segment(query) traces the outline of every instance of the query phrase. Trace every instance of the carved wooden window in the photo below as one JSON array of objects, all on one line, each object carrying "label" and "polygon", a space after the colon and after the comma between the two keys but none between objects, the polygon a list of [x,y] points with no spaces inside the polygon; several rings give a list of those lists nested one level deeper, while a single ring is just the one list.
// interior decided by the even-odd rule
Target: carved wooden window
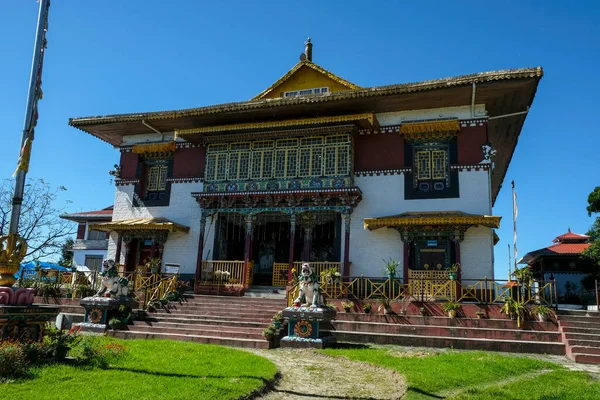
[{"label": "carved wooden window", "polygon": [[297,176],[298,158],[298,146],[299,140],[294,138],[292,139],[280,139],[276,141],[275,166],[275,178],[294,178]]},{"label": "carved wooden window", "polygon": [[322,161],[323,155],[323,137],[308,137],[300,139],[300,151],[299,170],[298,175],[301,177],[315,177],[323,175],[322,169],[323,165]]},{"label": "carved wooden window", "polygon": [[351,160],[350,159],[351,148],[350,137],[349,135],[335,135],[324,138],[326,139],[326,145],[324,149],[324,155],[325,159],[324,172],[324,176],[341,176],[348,175],[350,171]]},{"label": "carved wooden window", "polygon": [[226,144],[213,144],[208,146],[205,177],[208,181],[224,181],[227,177],[227,159],[229,146]]},{"label": "carved wooden window", "polygon": [[429,145],[415,147],[414,158],[414,185],[417,190],[422,192],[439,191],[445,190],[449,185],[449,169],[448,146],[439,146]]},{"label": "carved wooden window", "polygon": [[232,180],[247,180],[250,175],[250,152],[251,144],[249,143],[232,143],[230,146],[229,157],[229,161],[227,173],[227,179]]},{"label": "carved wooden window", "polygon": [[166,181],[168,170],[168,166],[164,165],[159,166],[153,166],[148,169],[147,191],[162,191],[166,189]]},{"label": "carved wooden window", "polygon": [[252,168],[251,179],[267,179],[272,177],[273,173],[274,141],[258,141],[252,143]]}]

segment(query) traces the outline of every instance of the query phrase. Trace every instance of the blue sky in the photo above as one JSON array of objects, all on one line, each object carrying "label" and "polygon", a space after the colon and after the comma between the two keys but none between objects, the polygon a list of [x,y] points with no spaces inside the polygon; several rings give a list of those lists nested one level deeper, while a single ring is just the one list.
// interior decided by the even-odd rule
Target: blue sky
[{"label": "blue sky", "polygon": [[[40,103],[40,116],[34,143],[29,177],[42,177],[54,185],[66,185],[65,199],[72,200],[70,212],[102,208],[113,203],[114,189],[107,172],[118,160],[119,153],[102,141],[68,126],[68,117],[176,109],[249,99],[270,85],[296,63],[308,35],[314,43],[313,61],[350,81],[364,87],[432,79],[499,69],[542,66],[545,72],[493,212],[503,217],[496,253],[496,276],[507,276],[507,244],[512,242],[511,180],[515,180],[519,203],[519,254],[548,245],[554,237],[566,231],[585,232],[592,223],[585,210],[587,196],[600,182],[598,107],[600,52],[600,2],[516,1],[489,2],[473,1],[366,2],[350,1],[242,1],[150,0],[108,1],[53,0],[50,13],[49,42],[43,76],[44,99]],[[11,177],[17,159],[26,99],[38,5],[35,0],[0,0],[0,113],[4,153],[0,165],[0,177]]]}]

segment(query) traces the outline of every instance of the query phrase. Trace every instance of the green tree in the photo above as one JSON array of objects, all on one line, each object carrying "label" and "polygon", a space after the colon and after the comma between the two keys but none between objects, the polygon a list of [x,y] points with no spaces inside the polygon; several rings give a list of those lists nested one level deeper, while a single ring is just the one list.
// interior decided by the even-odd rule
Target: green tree
[{"label": "green tree", "polygon": [[598,186],[589,194],[588,199],[588,204],[587,209],[589,217],[590,216],[594,213],[599,213],[600,211],[600,186]]},{"label": "green tree", "polygon": [[59,261],[58,262],[59,265],[66,267],[71,267],[73,259],[73,253],[72,248],[74,244],[74,238],[70,237],[66,239],[65,240],[62,246],[61,253],[61,257]]},{"label": "green tree", "polygon": [[[65,212],[66,207],[71,201],[66,201],[61,205],[57,204],[59,200],[59,194],[67,189],[63,186],[54,188],[42,179],[28,179],[25,188],[19,224],[19,235],[27,241],[28,249],[24,261],[26,262],[32,259],[44,259],[60,253],[65,239],[72,236],[75,232],[73,224],[69,221],[60,218],[59,215]],[[8,233],[14,186],[14,179],[5,179],[0,182],[0,234],[4,235]]]},{"label": "green tree", "polygon": [[[600,278],[600,217],[597,217],[587,233],[590,237],[591,245],[581,254],[585,259],[589,260],[592,266],[592,271],[590,271],[590,275],[596,279]],[[600,213],[600,185],[593,190],[588,197],[588,203],[587,210],[589,215]]]}]

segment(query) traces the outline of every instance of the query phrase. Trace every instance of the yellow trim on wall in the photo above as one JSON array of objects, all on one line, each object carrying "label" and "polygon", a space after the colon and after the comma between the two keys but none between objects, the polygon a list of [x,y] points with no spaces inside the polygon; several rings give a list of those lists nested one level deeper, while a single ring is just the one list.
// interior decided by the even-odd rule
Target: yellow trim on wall
[{"label": "yellow trim on wall", "polygon": [[501,217],[482,215],[475,215],[471,216],[427,216],[405,217],[396,216],[392,217],[364,218],[364,228],[371,230],[386,227],[401,227],[435,225],[468,225],[472,226],[481,225],[493,228],[499,228]]},{"label": "yellow trim on wall", "polygon": [[156,153],[175,152],[176,144],[173,140],[173,142],[164,143],[144,144],[137,144],[133,146],[132,151],[133,153],[140,154]]}]

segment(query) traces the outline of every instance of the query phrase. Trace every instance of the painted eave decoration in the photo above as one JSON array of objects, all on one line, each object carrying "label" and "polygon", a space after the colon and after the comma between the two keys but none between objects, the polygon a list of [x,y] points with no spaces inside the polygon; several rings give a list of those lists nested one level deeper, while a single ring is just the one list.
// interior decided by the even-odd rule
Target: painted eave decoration
[{"label": "painted eave decoration", "polygon": [[295,75],[297,75],[302,68],[309,68],[324,76],[329,80],[334,82],[349,90],[361,89],[361,87],[350,82],[336,75],[316,64],[308,60],[303,60],[298,63],[289,71],[273,84],[258,95],[250,100],[260,100],[268,96],[284,83],[290,80]]},{"label": "painted eave decoration", "polygon": [[90,225],[90,229],[107,232],[114,231],[148,230],[175,232],[181,232],[186,233],[189,231],[189,227],[175,223],[165,218],[139,218],[135,219],[120,220]]},{"label": "painted eave decoration", "polygon": [[176,148],[176,144],[173,140],[173,142],[162,143],[144,144],[138,144],[134,145],[132,149],[132,153],[141,154],[167,153],[174,153]]},{"label": "painted eave decoration", "polygon": [[452,211],[450,212],[408,212],[392,216],[369,218],[364,218],[364,229],[374,230],[385,227],[391,228],[400,227],[420,226],[449,225],[476,226],[480,225],[492,228],[499,228],[501,217],[463,213],[459,211]]},{"label": "painted eave decoration", "polygon": [[438,140],[456,136],[460,129],[460,125],[458,119],[451,119],[453,120],[432,121],[410,122],[401,123],[400,134],[403,135],[405,139],[410,141],[415,140],[427,139]]},{"label": "painted eave decoration", "polygon": [[359,114],[311,118],[307,118],[277,121],[237,124],[213,126],[181,130],[176,130],[175,133],[176,138],[181,138],[186,140],[198,138],[206,134],[258,130],[263,131],[272,129],[291,128],[296,127],[340,124],[352,122],[363,129],[379,129],[378,121],[373,113],[365,113]]}]

